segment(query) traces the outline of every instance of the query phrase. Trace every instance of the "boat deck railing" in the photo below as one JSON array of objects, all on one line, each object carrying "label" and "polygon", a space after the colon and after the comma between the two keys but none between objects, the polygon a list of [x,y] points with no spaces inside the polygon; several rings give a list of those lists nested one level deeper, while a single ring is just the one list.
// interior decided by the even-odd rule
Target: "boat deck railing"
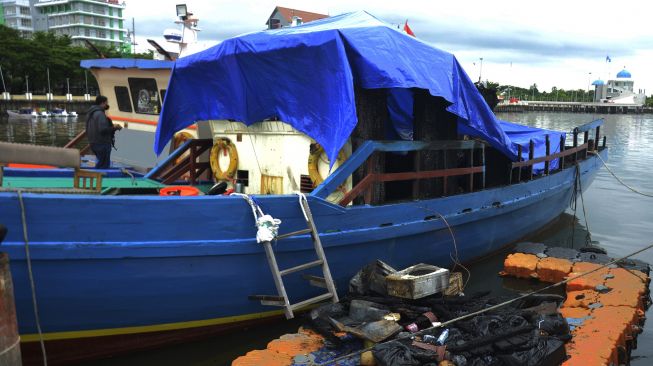
[{"label": "boat deck railing", "polygon": [[[371,193],[374,185],[380,183],[411,180],[415,182],[425,179],[438,178],[443,178],[444,191],[446,191],[447,177],[453,177],[468,176],[468,191],[474,191],[474,180],[476,173],[481,175],[481,188],[485,188],[485,155],[484,150],[485,146],[482,142],[471,140],[463,140],[459,141],[437,141],[433,142],[413,141],[366,141],[332,174],[319,186],[311,194],[315,197],[326,198],[347,180],[346,179],[367,162],[366,175],[338,202],[342,206],[346,206],[359,196],[365,194],[364,202],[371,202]],[[465,167],[447,168],[445,159],[445,167],[441,169],[420,171],[419,154],[415,154],[415,171],[409,172],[402,172],[384,173],[375,171],[376,165],[373,158],[374,153],[422,151],[437,151],[446,152],[451,150],[467,152],[469,165]],[[474,159],[474,150],[480,150],[480,159]],[[414,191],[419,191],[418,185],[414,185]],[[477,165],[475,160],[480,160]]]},{"label": "boat deck railing", "polygon": [[[79,144],[86,136],[86,130],[84,129],[64,146],[64,148],[75,148],[77,144]],[[90,144],[86,144],[85,146],[80,149],[80,155],[84,155],[88,152],[90,151]]]},{"label": "boat deck railing", "polygon": [[[534,158],[534,143],[531,139],[529,143],[529,160],[522,160],[522,145],[518,146],[518,151],[519,161],[511,163],[509,184],[518,183],[525,179],[532,180],[534,176],[534,165],[544,163],[544,168],[543,175],[547,176],[551,174],[551,162],[555,160],[559,160],[558,170],[564,170],[566,162],[574,164],[580,160],[587,158],[588,152],[605,148],[606,144],[606,136],[603,136],[602,147],[598,146],[601,139],[600,128],[605,119],[598,119],[575,128],[572,132],[573,138],[571,146],[566,146],[565,137],[560,136],[560,151],[551,155],[551,142],[548,134],[545,137],[545,156]],[[583,132],[583,143],[579,145],[579,134]],[[595,133],[594,139],[590,139],[590,133],[593,129]]]},{"label": "boat deck railing", "polygon": [[198,183],[200,177],[205,171],[210,170],[210,166],[209,162],[203,162],[199,161],[200,157],[213,146],[213,139],[190,139],[185,142],[178,148],[174,151],[162,162],[145,175],[144,178],[157,180],[165,184],[170,184],[178,180],[184,176],[188,175],[189,184],[194,185]]}]

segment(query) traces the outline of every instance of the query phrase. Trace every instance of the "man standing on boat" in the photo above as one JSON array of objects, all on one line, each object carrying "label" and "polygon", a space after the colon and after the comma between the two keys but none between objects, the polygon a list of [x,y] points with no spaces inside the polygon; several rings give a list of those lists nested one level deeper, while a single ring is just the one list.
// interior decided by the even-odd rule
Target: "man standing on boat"
[{"label": "man standing on boat", "polygon": [[96,96],[95,105],[91,107],[87,113],[86,132],[91,149],[96,156],[97,160],[95,169],[107,169],[110,165],[110,156],[113,143],[113,138],[115,131],[122,129],[122,126],[113,124],[110,119],[106,116],[105,111],[109,109],[108,101],[105,96]]}]

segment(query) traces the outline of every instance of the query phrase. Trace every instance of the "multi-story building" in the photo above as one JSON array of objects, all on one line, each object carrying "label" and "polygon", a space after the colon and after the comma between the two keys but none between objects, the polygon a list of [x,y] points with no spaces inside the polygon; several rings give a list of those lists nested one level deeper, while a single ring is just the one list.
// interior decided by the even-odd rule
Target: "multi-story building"
[{"label": "multi-story building", "polygon": [[625,69],[625,66],[624,69],[617,73],[616,79],[611,79],[606,83],[600,79],[596,80],[591,84],[595,86],[595,91],[594,102],[607,102],[623,104],[643,105],[646,101],[646,97],[645,90],[639,89],[637,93],[635,93],[634,84],[631,73]]},{"label": "multi-story building", "polygon": [[67,35],[71,37],[73,44],[83,45],[85,40],[89,40],[94,44],[118,48],[128,41],[124,15],[125,3],[117,0],[42,0],[34,4],[35,13],[33,17],[34,31],[51,31],[58,35]]},{"label": "multi-story building", "polygon": [[13,28],[19,31],[23,37],[31,37],[34,31],[33,27],[30,3],[28,0],[0,0],[0,24]]},{"label": "multi-story building", "polygon": [[295,9],[276,6],[266,23],[269,29],[276,29],[285,27],[301,25],[301,24],[328,17],[328,15],[316,13]]}]

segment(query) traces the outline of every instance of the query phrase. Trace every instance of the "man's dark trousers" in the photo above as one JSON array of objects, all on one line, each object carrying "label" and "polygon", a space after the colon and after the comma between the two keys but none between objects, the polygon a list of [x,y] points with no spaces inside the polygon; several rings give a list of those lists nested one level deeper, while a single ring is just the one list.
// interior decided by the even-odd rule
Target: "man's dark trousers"
[{"label": "man's dark trousers", "polygon": [[97,160],[95,168],[98,169],[108,169],[110,166],[110,160],[111,148],[112,148],[110,144],[99,143],[90,144],[91,149],[96,156]]}]

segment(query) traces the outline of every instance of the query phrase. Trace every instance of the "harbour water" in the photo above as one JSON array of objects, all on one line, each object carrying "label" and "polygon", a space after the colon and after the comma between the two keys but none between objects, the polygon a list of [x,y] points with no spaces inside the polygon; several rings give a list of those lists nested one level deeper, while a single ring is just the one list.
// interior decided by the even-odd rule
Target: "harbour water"
[{"label": "harbour water", "polygon": [[[571,207],[554,223],[529,239],[553,245],[579,247],[584,245],[589,230],[592,239],[608,250],[611,256],[625,255],[653,242],[653,199],[632,193],[615,180],[605,169],[601,169],[594,183],[583,195],[587,217],[583,217],[583,210],[580,201],[575,216]],[[653,194],[653,115],[599,115],[534,112],[530,113],[501,113],[499,118],[548,129],[570,131],[573,127],[600,117],[606,118],[601,131],[608,136],[610,155],[609,167],[628,184],[644,192]],[[292,321],[243,330],[231,336],[214,338],[190,344],[181,345],[93,362],[92,365],[189,365],[193,366],[228,365],[232,359],[254,348],[262,348],[271,340],[282,334],[296,330],[300,322]],[[5,117],[0,117],[0,141],[8,141],[61,146],[77,134],[85,125],[82,117],[75,121],[49,121],[9,120]],[[497,273],[501,268],[505,253],[498,253],[471,265],[472,277],[466,292],[472,292],[489,289],[499,293],[511,292]],[[639,348],[633,352],[632,366],[650,365],[653,361],[653,321],[646,324],[644,333],[638,337]],[[653,251],[641,253],[637,258],[653,264]]]}]

